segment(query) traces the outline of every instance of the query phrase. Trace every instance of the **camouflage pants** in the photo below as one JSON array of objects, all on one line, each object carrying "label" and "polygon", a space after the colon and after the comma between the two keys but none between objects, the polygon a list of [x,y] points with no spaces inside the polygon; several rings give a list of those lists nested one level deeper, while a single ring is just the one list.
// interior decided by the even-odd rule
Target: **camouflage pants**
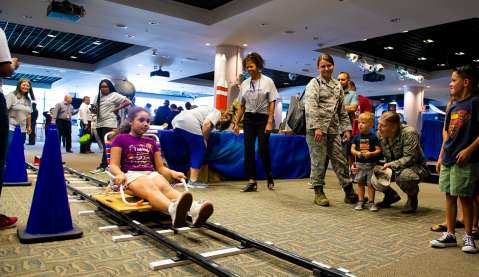
[{"label": "camouflage pants", "polygon": [[308,146],[310,155],[311,163],[310,181],[313,186],[324,186],[325,184],[324,178],[326,169],[326,159],[329,158],[332,164],[334,172],[335,172],[340,184],[343,188],[353,183],[349,174],[348,165],[347,161],[345,157],[339,134],[332,134],[324,135],[320,143],[314,140],[314,130],[307,130],[306,139]]},{"label": "camouflage pants", "polygon": [[418,186],[422,179],[426,178],[429,174],[428,170],[425,166],[417,164],[399,171],[393,171],[396,184],[409,196],[416,196],[419,192],[419,186]]}]

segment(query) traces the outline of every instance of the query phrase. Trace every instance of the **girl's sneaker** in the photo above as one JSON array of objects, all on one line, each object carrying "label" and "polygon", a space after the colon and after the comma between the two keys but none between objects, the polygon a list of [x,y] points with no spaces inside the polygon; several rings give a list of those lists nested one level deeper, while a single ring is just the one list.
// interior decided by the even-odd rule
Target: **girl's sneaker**
[{"label": "girl's sneaker", "polygon": [[441,237],[437,239],[430,241],[430,243],[431,247],[438,248],[454,247],[457,246],[457,243],[455,235],[448,232],[443,232]]},{"label": "girl's sneaker", "polygon": [[466,234],[463,239],[464,243],[464,247],[463,245],[462,250],[464,252],[473,254],[478,252],[478,250],[475,245],[474,238],[475,237]]},{"label": "girl's sneaker", "polygon": [[192,223],[194,227],[199,227],[204,224],[213,213],[214,209],[213,205],[211,202],[207,201],[193,201],[189,213],[192,219]]},{"label": "girl's sneaker", "polygon": [[354,209],[358,211],[361,210],[363,210],[364,206],[364,201],[358,201],[356,204],[355,208]]},{"label": "girl's sneaker", "polygon": [[186,216],[192,204],[192,194],[189,192],[183,192],[180,196],[175,202],[171,202],[169,207],[168,208],[168,213],[170,214],[172,221],[172,227],[174,228],[178,228],[186,226]]}]

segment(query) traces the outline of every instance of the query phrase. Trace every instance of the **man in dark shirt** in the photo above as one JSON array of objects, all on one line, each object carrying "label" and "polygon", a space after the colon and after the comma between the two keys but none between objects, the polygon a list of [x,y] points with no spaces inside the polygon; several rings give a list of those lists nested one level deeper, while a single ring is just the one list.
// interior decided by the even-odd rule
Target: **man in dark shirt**
[{"label": "man in dark shirt", "polygon": [[154,124],[157,125],[161,125],[167,122],[167,118],[170,112],[170,106],[169,108],[170,103],[169,100],[165,100],[163,106],[159,107],[158,108],[155,115],[154,120]]},{"label": "man in dark shirt", "polygon": [[32,130],[30,134],[29,135],[29,141],[28,145],[35,145],[36,139],[36,131],[35,133],[36,127],[36,122],[38,118],[38,111],[36,103],[32,103],[31,123],[31,128]]}]

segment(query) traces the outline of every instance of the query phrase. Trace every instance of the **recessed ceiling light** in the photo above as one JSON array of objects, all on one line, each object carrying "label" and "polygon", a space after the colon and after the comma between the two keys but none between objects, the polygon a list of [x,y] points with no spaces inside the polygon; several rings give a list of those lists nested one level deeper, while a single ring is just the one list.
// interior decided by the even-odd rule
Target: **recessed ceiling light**
[{"label": "recessed ceiling light", "polygon": [[129,38],[135,38],[135,35],[129,34],[125,35]]},{"label": "recessed ceiling light", "polygon": [[159,23],[160,22],[153,21],[149,21],[148,24],[151,25],[158,25]]},{"label": "recessed ceiling light", "polygon": [[248,44],[244,43],[246,44],[242,44],[243,47],[248,47]]},{"label": "recessed ceiling light", "polygon": [[97,45],[101,45],[102,43],[103,42],[96,40],[98,41],[95,41],[91,44]]},{"label": "recessed ceiling light", "polygon": [[289,85],[289,83],[288,82],[284,82],[283,85]]},{"label": "recessed ceiling light", "polygon": [[438,67],[443,67],[447,65],[443,63],[442,63],[437,64]]},{"label": "recessed ceiling light", "polygon": [[40,45],[37,45],[38,48],[43,48],[45,46],[38,44]]},{"label": "recessed ceiling light", "polygon": [[313,40],[317,41],[315,40],[319,40],[319,37],[318,36],[314,36],[313,39]]},{"label": "recessed ceiling light", "polygon": [[473,62],[477,62],[475,63],[479,62],[479,59],[474,59]]},{"label": "recessed ceiling light", "polygon": [[362,41],[367,41],[368,39],[367,38],[363,38]]},{"label": "recessed ceiling light", "polygon": [[387,46],[383,48],[386,50],[392,50],[395,48],[391,46]]},{"label": "recessed ceiling light", "polygon": [[145,65],[141,64],[137,64],[138,67],[143,67]]},{"label": "recessed ceiling light", "polygon": [[428,85],[427,84],[426,88],[430,88],[432,86]]},{"label": "recessed ceiling light", "polygon": [[79,50],[81,51],[78,51],[79,54],[84,54],[86,52]]},{"label": "recessed ceiling light", "polygon": [[265,27],[269,25],[268,23],[264,22],[260,24],[261,27]]},{"label": "recessed ceiling light", "polygon": [[47,37],[54,38],[56,37],[56,35],[50,34],[48,34]]},{"label": "recessed ceiling light", "polygon": [[401,32],[403,33],[408,33],[409,31],[408,30],[404,30],[404,31]]},{"label": "recessed ceiling light", "polygon": [[431,39],[426,39],[422,41],[425,43],[432,43],[435,41]]},{"label": "recessed ceiling light", "polygon": [[78,57],[71,55],[73,56],[70,56],[71,59],[77,59]]},{"label": "recessed ceiling light", "polygon": [[389,20],[391,21],[389,22],[394,23],[398,23],[400,20],[400,18],[393,18]]},{"label": "recessed ceiling light", "polygon": [[128,27],[128,26],[124,24],[120,23],[114,25],[118,28],[125,29],[129,28]]},{"label": "recessed ceiling light", "polygon": [[293,30],[287,30],[283,32],[286,34],[293,34],[296,32]]},{"label": "recessed ceiling light", "polygon": [[459,52],[455,52],[455,55],[461,56],[466,54],[465,53],[461,51]]},{"label": "recessed ceiling light", "polygon": [[211,46],[211,43],[205,43],[205,46]]},{"label": "recessed ceiling light", "polygon": [[192,61],[198,61],[198,59],[193,57],[186,57],[185,60]]},{"label": "recessed ceiling light", "polygon": [[425,57],[419,57],[418,60],[423,61],[427,60],[427,58]]},{"label": "recessed ceiling light", "polygon": [[33,50],[32,49],[32,53],[37,54],[39,53],[39,51]]}]

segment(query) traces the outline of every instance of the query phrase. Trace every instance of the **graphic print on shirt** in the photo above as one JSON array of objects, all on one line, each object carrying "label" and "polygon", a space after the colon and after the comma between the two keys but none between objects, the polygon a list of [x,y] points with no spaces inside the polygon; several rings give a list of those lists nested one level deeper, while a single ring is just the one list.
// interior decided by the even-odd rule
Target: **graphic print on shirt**
[{"label": "graphic print on shirt", "polygon": [[128,148],[127,159],[130,164],[131,165],[135,168],[139,169],[140,168],[149,169],[152,163],[152,161],[151,154],[153,146],[149,143],[144,143],[146,144],[142,144],[130,145]]},{"label": "graphic print on shirt", "polygon": [[460,110],[452,111],[451,113],[448,131],[448,135],[452,138],[454,138],[458,135],[460,128],[470,120],[471,115],[468,111],[461,109]]},{"label": "graphic print on shirt", "polygon": [[362,153],[366,153],[369,152],[370,148],[369,138],[361,138],[360,141],[360,150],[358,150]]}]

